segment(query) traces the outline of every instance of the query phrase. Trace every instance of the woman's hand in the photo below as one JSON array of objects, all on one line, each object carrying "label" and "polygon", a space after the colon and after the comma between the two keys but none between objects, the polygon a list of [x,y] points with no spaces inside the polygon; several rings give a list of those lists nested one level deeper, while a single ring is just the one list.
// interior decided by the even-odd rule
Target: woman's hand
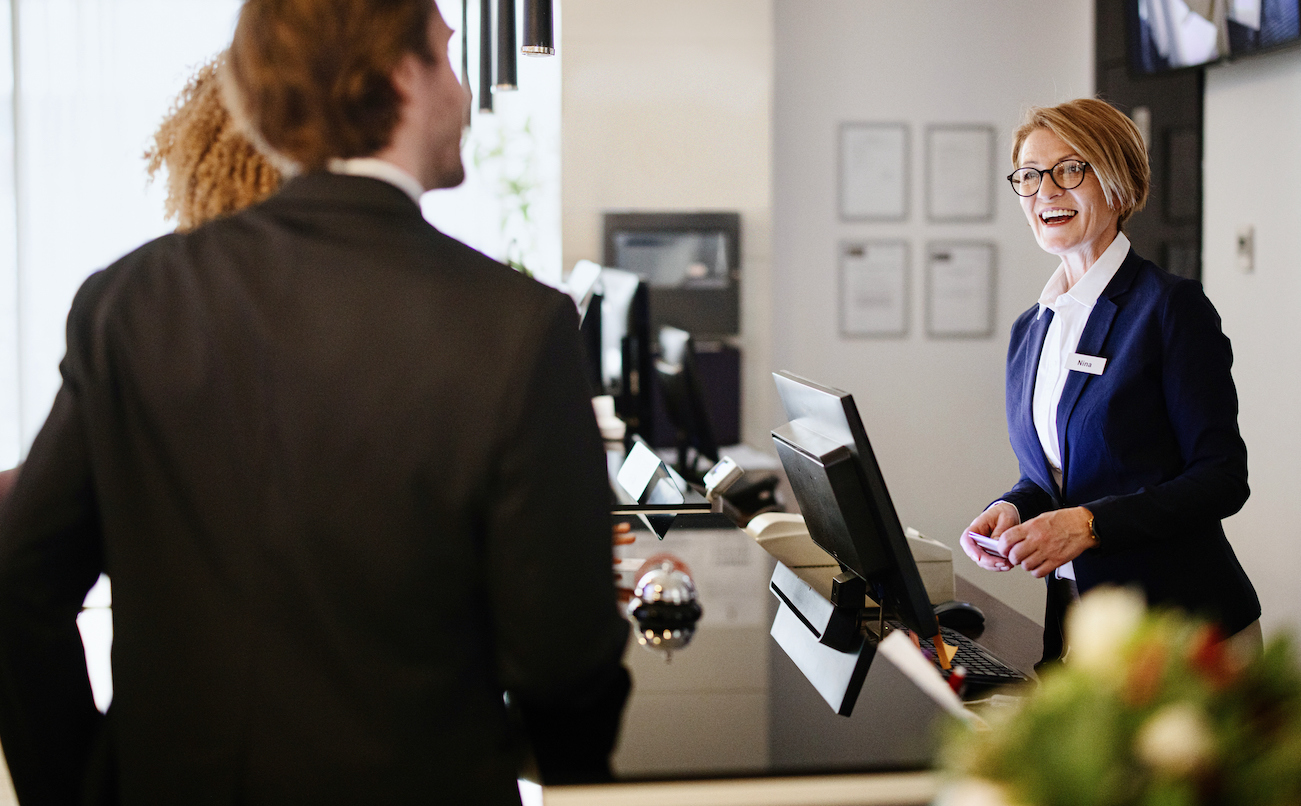
[{"label": "woman's hand", "polygon": [[[632,532],[631,524],[625,522],[614,525],[612,530],[613,546],[619,546],[630,545],[636,542],[636,536]],[[620,576],[617,570],[618,558],[615,558],[616,571],[614,575],[616,583],[616,591],[619,603],[624,606],[630,601],[633,594],[631,589],[618,586]]]},{"label": "woman's hand", "polygon": [[[1009,529],[1020,524],[1019,513],[1015,506],[1007,502],[1000,501],[990,506],[968,526],[967,531],[989,536],[997,539]],[[965,533],[960,537],[960,544],[966,554],[981,567],[987,570],[1000,571],[1008,571],[1012,566],[1008,561],[987,552],[979,546]]]},{"label": "woman's hand", "polygon": [[1001,538],[1008,558],[1013,564],[1021,566],[1036,578],[1042,578],[1066,563],[1071,561],[1096,544],[1089,527],[1091,513],[1082,506],[1047,512],[1021,525],[1008,529]]}]

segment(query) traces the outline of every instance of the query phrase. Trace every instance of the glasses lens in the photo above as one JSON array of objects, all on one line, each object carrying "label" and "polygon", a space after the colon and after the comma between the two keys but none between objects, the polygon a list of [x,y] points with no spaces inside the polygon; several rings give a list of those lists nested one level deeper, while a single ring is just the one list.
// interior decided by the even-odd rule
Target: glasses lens
[{"label": "glasses lens", "polygon": [[1032,196],[1038,191],[1041,179],[1041,175],[1038,170],[1031,168],[1022,168],[1014,172],[1010,179],[1013,189],[1019,196]]},{"label": "glasses lens", "polygon": [[1066,160],[1053,167],[1053,180],[1063,189],[1073,189],[1077,187],[1084,181],[1086,164],[1075,160]]}]

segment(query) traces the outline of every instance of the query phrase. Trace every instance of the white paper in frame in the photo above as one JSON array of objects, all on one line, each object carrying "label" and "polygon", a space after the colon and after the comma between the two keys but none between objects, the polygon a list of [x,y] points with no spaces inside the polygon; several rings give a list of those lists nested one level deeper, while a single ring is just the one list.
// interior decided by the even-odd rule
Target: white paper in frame
[{"label": "white paper in frame", "polygon": [[992,242],[962,241],[944,241],[927,243],[925,275],[926,295],[925,305],[927,334],[932,337],[949,338],[981,338],[993,335],[995,274],[995,248]]},{"label": "white paper in frame", "polygon": [[908,243],[902,240],[844,242],[840,246],[840,313],[841,335],[847,337],[895,337],[907,335],[908,327],[909,296],[908,269]]},{"label": "white paper in frame", "polygon": [[926,128],[926,203],[928,220],[940,222],[990,222],[994,216],[994,152],[995,138],[993,126],[980,125],[933,125]]},{"label": "white paper in frame", "polygon": [[908,127],[901,123],[842,123],[839,132],[839,211],[842,219],[857,221],[904,221],[907,217],[909,175],[908,166]]}]

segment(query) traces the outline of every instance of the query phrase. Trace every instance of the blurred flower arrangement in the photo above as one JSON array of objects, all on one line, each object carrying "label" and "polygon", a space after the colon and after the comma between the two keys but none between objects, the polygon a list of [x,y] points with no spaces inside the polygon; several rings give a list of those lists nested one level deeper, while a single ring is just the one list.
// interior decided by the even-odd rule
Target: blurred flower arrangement
[{"label": "blurred flower arrangement", "polygon": [[1292,643],[1284,637],[1270,642],[1263,655],[1244,662],[1229,651],[1216,628],[1172,612],[1146,611],[1142,597],[1128,590],[1106,589],[1088,594],[1068,618],[1069,662],[1045,675],[1038,690],[1012,709],[991,719],[991,731],[953,733],[945,750],[945,764],[957,778],[937,802],[943,806],[1180,806],[1301,804],[1301,680]]}]

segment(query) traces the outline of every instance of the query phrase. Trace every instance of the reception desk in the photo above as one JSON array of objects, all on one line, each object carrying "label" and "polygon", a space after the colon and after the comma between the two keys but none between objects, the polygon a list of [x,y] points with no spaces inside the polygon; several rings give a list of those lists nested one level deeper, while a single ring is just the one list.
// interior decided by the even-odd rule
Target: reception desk
[{"label": "reception desk", "polygon": [[[873,664],[852,717],[838,717],[768,634],[777,605],[768,585],[775,562],[743,532],[717,519],[683,517],[661,542],[650,531],[636,530],[636,543],[617,550],[621,556],[642,558],[669,551],[688,563],[705,609],[692,644],[668,656],[631,643],[626,658],[635,686],[624,716],[620,743],[612,762],[619,784],[546,788],[542,793],[546,806],[589,803],[688,804],[725,803],[822,804],[898,804],[931,802],[937,786],[931,768],[940,732],[950,727],[931,702],[883,658]],[[989,618],[979,641],[1011,664],[1027,672],[1039,656],[1039,627],[959,577],[958,597],[978,604]]]}]

